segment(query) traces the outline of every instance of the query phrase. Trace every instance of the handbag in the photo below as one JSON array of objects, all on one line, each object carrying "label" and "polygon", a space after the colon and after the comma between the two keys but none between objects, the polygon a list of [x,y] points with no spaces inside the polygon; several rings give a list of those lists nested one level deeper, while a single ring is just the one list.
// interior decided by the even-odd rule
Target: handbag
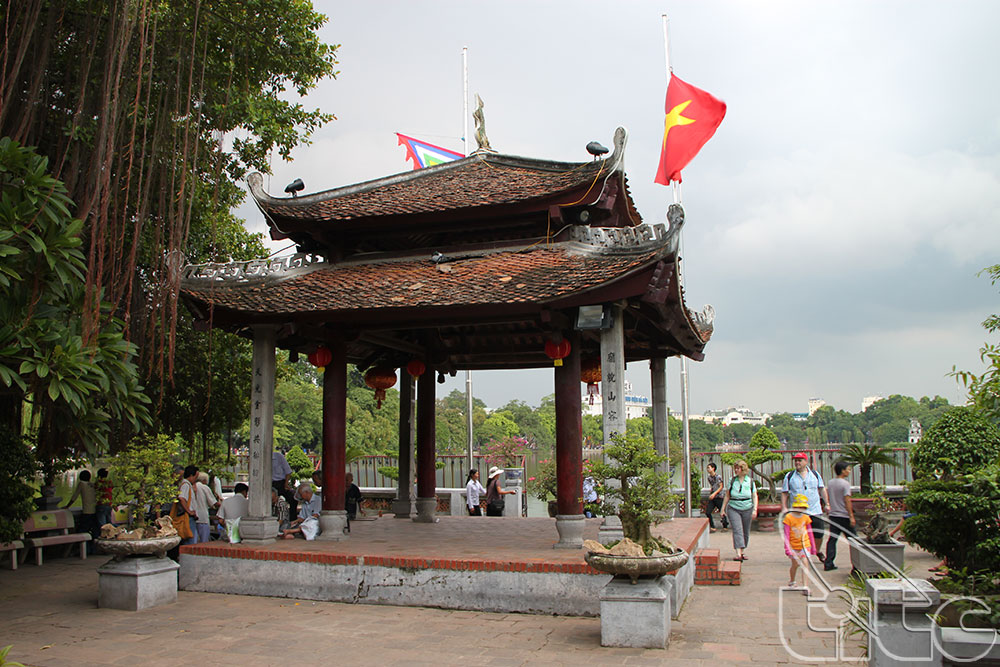
[{"label": "handbag", "polygon": [[[179,500],[175,500],[171,507],[169,516],[178,535],[183,539],[189,539],[193,537],[193,532],[191,528],[188,514],[184,512],[180,504]],[[189,504],[191,496],[189,491]]]}]

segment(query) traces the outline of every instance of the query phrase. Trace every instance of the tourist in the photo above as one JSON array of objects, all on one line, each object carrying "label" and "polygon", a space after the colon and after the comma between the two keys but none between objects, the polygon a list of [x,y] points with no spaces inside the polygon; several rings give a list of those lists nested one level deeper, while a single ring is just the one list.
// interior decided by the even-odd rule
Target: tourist
[{"label": "tourist", "polygon": [[490,468],[486,494],[487,510],[487,515],[492,517],[503,516],[505,505],[502,496],[515,493],[515,490],[504,490],[500,483],[500,476],[503,474],[504,470],[498,467],[494,466]]},{"label": "tourist", "polygon": [[749,466],[745,460],[738,460],[733,467],[734,475],[728,486],[722,508],[722,512],[727,518],[732,530],[733,546],[737,556],[732,560],[741,561],[748,560],[745,552],[749,539],[750,522],[757,516],[758,500],[757,488],[749,473]]},{"label": "tourist", "polygon": [[68,509],[75,501],[79,497],[81,501],[82,509],[79,519],[75,524],[78,532],[91,534],[94,538],[98,536],[96,516],[96,495],[95,488],[91,481],[92,476],[89,470],[84,470],[79,473],[78,482],[70,498],[63,509]]},{"label": "tourist", "polygon": [[467,510],[470,516],[482,516],[480,501],[480,495],[486,493],[479,480],[479,473],[477,469],[471,469],[468,475],[466,489]]},{"label": "tourist", "polygon": [[582,490],[583,492],[582,498],[584,503],[584,514],[586,518],[593,518],[593,512],[599,500],[596,488],[596,482],[592,476],[586,476],[583,480]]},{"label": "tourist", "polygon": [[272,487],[272,516],[277,519],[279,535],[290,526],[290,515],[289,506],[284,497],[279,494],[276,488]]},{"label": "tourist", "polygon": [[291,522],[290,526],[283,531],[283,539],[294,539],[297,534],[308,540],[313,540],[320,532],[319,520],[321,509],[321,495],[313,492],[311,483],[304,482],[300,485],[299,493],[303,501],[300,505],[298,517]]},{"label": "tourist", "polygon": [[790,570],[789,588],[797,589],[797,572],[800,566],[803,568],[803,584],[801,588],[805,595],[809,595],[809,589],[806,583],[806,576],[809,566],[809,553],[816,553],[816,543],[812,540],[811,517],[807,512],[809,505],[808,498],[803,494],[796,494],[792,504],[792,509],[785,514],[783,522],[784,545],[786,554],[791,561]]},{"label": "tourist", "polygon": [[97,478],[94,483],[96,498],[96,526],[99,532],[101,527],[112,522],[113,485],[109,477],[109,471],[105,468],[100,468],[97,473]]},{"label": "tourist", "polygon": [[713,516],[715,510],[719,508],[723,530],[728,527],[728,520],[722,510],[724,497],[723,488],[723,477],[717,474],[717,467],[715,463],[711,462],[707,464],[708,475],[707,480],[709,485],[710,491],[706,508],[706,514],[709,520],[711,533],[716,531]]},{"label": "tourist", "polygon": [[[810,503],[807,512],[811,518],[813,531],[817,545],[822,544],[823,534],[827,532],[828,522],[824,514],[829,508],[829,498],[827,494],[827,490],[819,473],[809,467],[807,453],[799,452],[792,456],[795,469],[785,475],[782,487],[782,512],[787,511],[789,506],[789,498],[801,494],[805,495]],[[818,559],[825,562],[824,553],[817,552]]]},{"label": "tourist", "polygon": [[233,542],[232,530],[234,524],[238,524],[238,521],[248,513],[248,485],[241,482],[235,485],[234,490],[234,495],[222,501],[217,513],[217,517],[220,528],[220,534],[227,537],[229,542]]},{"label": "tourist", "polygon": [[294,490],[290,488],[290,481],[293,472],[284,455],[279,449],[275,448],[272,452],[272,486],[285,498],[289,505],[292,515],[297,514],[297,502]]},{"label": "tourist", "polygon": [[197,518],[196,523],[198,542],[208,542],[211,538],[211,517],[210,510],[218,508],[220,503],[208,485],[210,480],[208,473],[203,471],[198,473],[195,485],[195,495],[194,506]]},{"label": "tourist", "polygon": [[311,476],[311,479],[314,487],[318,490],[323,486],[322,471],[320,470],[314,470]]},{"label": "tourist", "polygon": [[345,484],[346,488],[345,495],[345,507],[347,514],[348,520],[354,520],[360,508],[362,497],[361,491],[357,485],[353,483],[353,474],[347,473],[345,477]]},{"label": "tourist", "polygon": [[190,526],[192,537],[183,540],[181,544],[195,544],[199,542],[199,535],[197,527],[197,514],[195,508],[195,500],[196,496],[195,485],[197,481],[199,470],[197,466],[189,465],[182,470],[182,478],[178,492],[177,498],[182,508],[189,518]]},{"label": "tourist", "polygon": [[851,496],[851,486],[848,478],[852,468],[846,461],[837,461],[834,465],[835,478],[829,482],[827,491],[830,503],[829,507],[830,529],[826,543],[824,567],[825,571],[836,570],[835,560],[837,552],[837,545],[840,534],[853,535],[856,524]]}]

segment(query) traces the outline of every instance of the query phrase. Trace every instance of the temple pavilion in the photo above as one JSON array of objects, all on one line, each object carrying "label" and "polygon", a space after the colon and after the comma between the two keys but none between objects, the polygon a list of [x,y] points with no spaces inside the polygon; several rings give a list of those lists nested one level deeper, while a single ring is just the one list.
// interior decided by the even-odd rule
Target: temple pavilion
[{"label": "temple pavilion", "polygon": [[631,198],[623,168],[626,132],[618,129],[611,153],[579,164],[505,155],[485,148],[457,161],[303,196],[274,197],[263,191],[261,174],[249,176],[250,191],[264,215],[272,238],[294,241],[297,253],[283,258],[185,267],[181,297],[200,325],[230,331],[254,340],[250,461],[250,514],[241,525],[244,541],[272,541],[278,528],[269,513],[275,355],[278,347],[295,355],[318,355],[326,362],[323,389],[323,539],[343,539],[344,513],[347,363],[384,381],[398,371],[401,396],[398,515],[409,517],[412,452],[416,446],[416,522],[435,520],[435,392],[439,376],[467,369],[554,368],[557,433],[557,547],[580,547],[583,528],[580,376],[601,375],[605,435],[625,431],[624,370],[628,362],[651,360],[654,437],[662,452],[666,442],[665,358],[681,355],[699,361],[712,332],[712,309],[694,313],[685,305],[679,272],[678,241],[684,211],[671,205],[666,223],[644,224]]}]

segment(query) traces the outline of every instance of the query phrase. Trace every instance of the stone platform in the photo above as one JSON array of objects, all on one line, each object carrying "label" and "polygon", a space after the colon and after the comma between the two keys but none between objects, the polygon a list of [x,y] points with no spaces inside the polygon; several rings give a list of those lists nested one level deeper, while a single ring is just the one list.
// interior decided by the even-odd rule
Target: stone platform
[{"label": "stone platform", "polygon": [[[465,610],[589,616],[599,616],[601,590],[611,578],[585,564],[583,550],[552,549],[557,537],[553,518],[439,517],[439,522],[427,525],[386,516],[373,521],[352,522],[352,534],[341,542],[291,540],[251,547],[218,542],[180,547],[180,586],[181,590],[373,604],[385,604]],[[675,519],[655,527],[653,533],[669,539],[692,554],[708,545],[707,519]],[[686,566],[669,578],[672,615],[677,616],[695,581],[695,558],[691,558]],[[585,520],[584,539],[597,539],[601,519]]]}]

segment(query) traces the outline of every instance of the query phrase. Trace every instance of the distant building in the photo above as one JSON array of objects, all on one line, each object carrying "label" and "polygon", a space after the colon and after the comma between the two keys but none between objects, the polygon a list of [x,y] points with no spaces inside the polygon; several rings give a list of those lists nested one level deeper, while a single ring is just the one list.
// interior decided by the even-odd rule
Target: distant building
[{"label": "distant building", "polygon": [[[647,416],[647,412],[650,405],[650,398],[635,394],[630,382],[627,379],[624,384],[625,390],[625,395],[624,400],[625,404],[626,420],[641,417]],[[583,402],[583,414],[588,414],[598,416],[603,414],[603,402],[600,393],[595,395],[593,406],[589,402],[589,396],[584,393],[582,398]]]},{"label": "distant building", "polygon": [[918,443],[922,437],[922,425],[916,418],[910,418],[909,439],[909,443],[914,444]]},{"label": "distant building", "polygon": [[807,420],[810,415],[806,412],[800,413],[789,413],[795,421],[803,421]]},{"label": "distant building", "polygon": [[688,419],[696,419],[712,423],[716,423],[726,426],[738,423],[747,423],[760,426],[764,425],[771,415],[766,413],[756,412],[741,406],[737,408],[732,407],[721,410],[711,410],[705,411],[704,415],[693,416],[692,414]]},{"label": "distant building", "polygon": [[826,401],[822,399],[818,398],[810,398],[808,401],[808,412],[810,417],[821,407],[826,406]]},{"label": "distant building", "polygon": [[872,396],[868,396],[863,398],[861,402],[861,412],[865,412],[870,406],[879,401],[884,399],[886,397],[874,395]]}]

